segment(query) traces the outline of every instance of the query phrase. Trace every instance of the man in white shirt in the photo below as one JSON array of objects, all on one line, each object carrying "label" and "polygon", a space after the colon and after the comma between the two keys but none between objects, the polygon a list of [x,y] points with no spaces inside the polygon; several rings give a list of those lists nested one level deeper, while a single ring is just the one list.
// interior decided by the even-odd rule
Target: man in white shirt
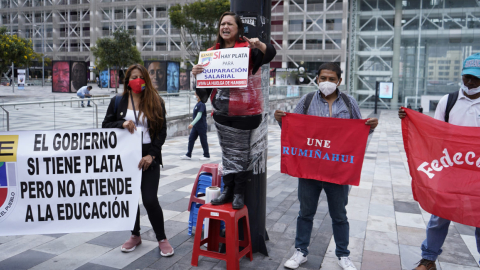
[{"label": "man in white shirt", "polygon": [[[443,96],[439,102],[435,114],[435,119],[448,122],[448,123],[460,126],[480,127],[480,53],[469,56],[463,63],[462,80],[460,89],[457,93],[453,93]],[[426,229],[426,238],[421,245],[422,257],[417,267],[413,270],[437,270],[435,262],[437,258],[442,252],[441,248],[447,236],[449,226],[451,221],[434,215],[432,215]],[[477,245],[477,251],[480,251],[480,228],[476,228],[475,234]],[[398,113],[401,119],[407,116],[401,107]],[[451,106],[447,106],[449,102]]]},{"label": "man in white shirt", "polygon": [[[86,98],[85,97],[89,98],[93,95],[90,94],[90,90],[93,88],[90,86],[82,86],[77,92],[77,96],[82,99]],[[88,100],[87,107],[91,107],[90,102],[90,100]],[[83,99],[81,105],[83,107],[85,107],[83,101]]]}]

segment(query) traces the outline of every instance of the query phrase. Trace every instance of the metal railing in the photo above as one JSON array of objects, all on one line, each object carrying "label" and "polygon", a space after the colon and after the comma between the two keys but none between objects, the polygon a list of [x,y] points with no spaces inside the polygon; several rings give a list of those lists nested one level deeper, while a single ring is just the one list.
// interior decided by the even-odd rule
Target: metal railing
[{"label": "metal railing", "polygon": [[[96,97],[81,99],[75,96],[68,99],[66,98],[49,100],[3,103],[0,102],[0,107],[3,112],[2,118],[3,122],[0,122],[0,128],[6,131],[15,130],[26,130],[71,129],[94,128],[99,128],[99,117],[104,117],[110,101],[114,94],[108,96]],[[167,113],[167,119],[173,117],[190,117],[194,106],[197,102],[193,95],[193,91],[181,91],[178,93],[161,93],[160,95],[164,100]],[[316,87],[308,86],[271,86],[269,89],[269,99],[272,101],[298,98],[309,92],[316,90]],[[88,108],[77,110],[80,106],[80,102],[88,102],[89,100],[92,104],[93,112]],[[212,109],[210,101],[206,104],[207,111]],[[77,106],[73,105],[77,102]],[[91,118],[91,121],[86,119]]]},{"label": "metal railing", "polygon": [[[15,110],[17,106],[30,105],[51,104],[59,103],[63,103],[62,104],[70,102],[71,105],[74,100],[70,99],[69,100],[65,99],[66,100],[51,100],[43,101],[25,102],[9,103],[5,103],[1,105],[0,106],[2,109],[6,114],[6,120],[7,124],[6,129],[8,132],[10,129],[10,112],[4,107],[8,107],[10,106],[14,108]],[[98,107],[96,103],[95,104],[95,100],[100,100],[109,99],[112,97],[104,97],[100,98],[92,98],[84,100],[86,101],[90,100],[94,105],[94,109],[96,116],[96,126],[98,129]],[[55,114],[55,105],[53,108]],[[79,98],[78,102],[82,101]]]},{"label": "metal railing", "polygon": [[270,86],[269,89],[269,100],[272,101],[277,100],[281,100],[295,98],[299,98],[308,93],[317,90],[318,88],[314,86],[289,85],[284,85],[286,86]]},{"label": "metal railing", "polygon": [[[3,119],[3,130],[10,131],[12,126],[16,126],[13,130],[33,129],[36,128],[32,125],[26,128],[24,123],[33,122],[40,117],[42,122],[53,122],[53,129],[57,129],[56,122],[67,122],[72,118],[78,118],[78,110],[72,105],[77,101],[77,108],[81,102],[92,102],[93,112],[84,109],[85,116],[91,115],[93,121],[86,123],[93,128],[99,128],[99,113],[103,118],[110,102],[105,102],[106,98],[109,101],[115,94],[106,96],[81,99],[75,96],[68,99],[58,99],[37,101],[0,103],[0,107],[3,112],[2,121]],[[193,92],[187,91],[182,91],[178,93],[161,93],[160,95],[164,100],[167,112],[167,117],[185,115],[189,115],[193,107],[197,102],[193,97]],[[74,127],[77,121],[72,119],[71,123]],[[14,119],[18,119],[18,123],[13,123]],[[207,110],[210,109],[210,105],[207,104]],[[36,129],[44,129],[41,126]],[[86,117],[81,120],[86,120]]]}]

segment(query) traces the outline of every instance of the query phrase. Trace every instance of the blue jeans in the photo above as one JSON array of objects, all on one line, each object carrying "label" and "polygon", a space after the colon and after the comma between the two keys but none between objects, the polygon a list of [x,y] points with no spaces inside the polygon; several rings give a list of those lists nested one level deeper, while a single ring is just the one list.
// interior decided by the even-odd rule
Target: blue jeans
[{"label": "blue jeans", "polygon": [[[426,230],[426,238],[423,242],[421,247],[422,253],[422,258],[433,261],[436,261],[437,257],[443,252],[441,248],[443,245],[447,235],[449,226],[451,221],[434,215],[432,214]],[[477,246],[477,250],[480,254],[480,228],[475,228],[475,234]]]},{"label": "blue jeans", "polygon": [[202,128],[198,128],[194,125],[192,129],[189,137],[188,150],[186,156],[191,157],[191,156],[195,142],[198,137],[200,137],[200,141],[203,149],[203,155],[208,158],[210,157],[209,153],[209,149],[207,139],[207,129],[206,127]]},{"label": "blue jeans", "polygon": [[297,221],[297,226],[295,242],[295,248],[299,248],[303,252],[305,256],[308,255],[308,247],[310,243],[310,239],[313,225],[313,221],[317,208],[318,202],[322,189],[326,192],[329,211],[332,222],[333,234],[336,245],[335,253],[337,257],[344,257],[349,256],[350,252],[348,249],[349,241],[349,225],[346,213],[346,206],[348,203],[348,197],[349,185],[340,185],[316,180],[299,178],[298,191],[298,196],[300,204],[300,209]]},{"label": "blue jeans", "polygon": [[[85,97],[83,94],[79,93],[77,93],[77,96],[82,99],[84,99]],[[87,97],[88,101],[87,106],[91,105],[90,104],[90,100],[89,99],[91,98]],[[82,100],[81,104],[83,107],[84,102],[83,104],[83,100]]]}]

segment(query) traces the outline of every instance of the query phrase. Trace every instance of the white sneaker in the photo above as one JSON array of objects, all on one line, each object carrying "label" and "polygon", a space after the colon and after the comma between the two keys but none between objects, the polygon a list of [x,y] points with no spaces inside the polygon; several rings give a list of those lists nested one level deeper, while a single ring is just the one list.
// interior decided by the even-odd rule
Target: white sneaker
[{"label": "white sneaker", "polygon": [[203,161],[207,160],[210,160],[210,157],[202,157],[198,159]]},{"label": "white sneaker", "polygon": [[349,258],[350,257],[340,257],[338,261],[338,265],[343,268],[341,269],[348,270],[357,270],[357,269],[353,263]]},{"label": "white sneaker", "polygon": [[297,249],[291,258],[285,262],[284,267],[292,269],[297,269],[299,266],[307,261],[307,257],[302,253],[300,249]]},{"label": "white sneaker", "polygon": [[183,160],[191,160],[191,157],[189,157],[185,155],[183,156],[181,156],[180,159]]}]

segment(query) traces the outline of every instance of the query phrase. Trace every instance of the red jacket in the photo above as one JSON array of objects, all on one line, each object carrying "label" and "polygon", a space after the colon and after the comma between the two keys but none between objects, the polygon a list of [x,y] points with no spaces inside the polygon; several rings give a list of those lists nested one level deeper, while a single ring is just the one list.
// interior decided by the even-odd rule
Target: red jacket
[{"label": "red jacket", "polygon": [[[257,72],[254,76],[252,73],[253,66],[252,51],[250,49],[250,55],[248,71],[249,74],[248,79],[247,87],[237,88],[215,88],[212,93],[211,100],[215,113],[227,116],[249,116],[261,114],[263,110],[263,97],[261,85],[261,72]],[[248,42],[240,42],[236,41],[234,48],[248,47]],[[217,44],[215,49],[219,49],[221,44]],[[213,47],[208,49],[213,51]]]}]

